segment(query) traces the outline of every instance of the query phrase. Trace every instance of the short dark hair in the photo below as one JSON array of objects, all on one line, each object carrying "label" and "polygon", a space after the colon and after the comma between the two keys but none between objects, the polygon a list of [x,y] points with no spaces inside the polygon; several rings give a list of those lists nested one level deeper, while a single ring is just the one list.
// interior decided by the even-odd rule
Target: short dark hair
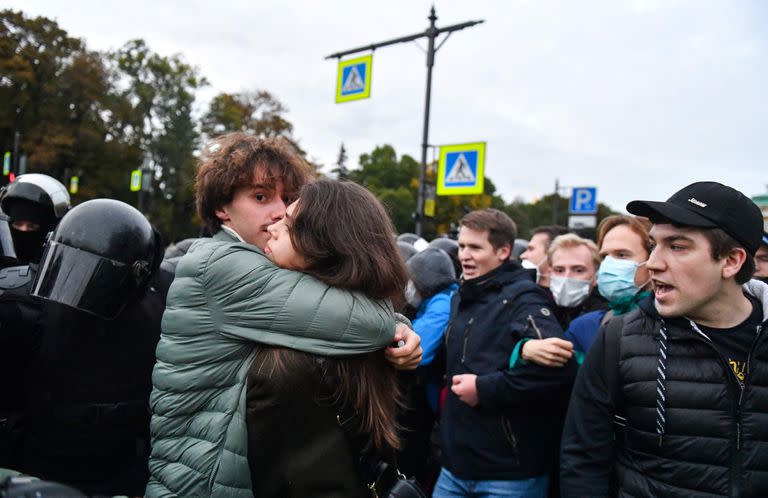
[{"label": "short dark hair", "polygon": [[264,182],[271,183],[282,182],[283,192],[287,204],[295,200],[300,188],[311,179],[311,171],[305,160],[295,152],[285,140],[280,138],[261,138],[245,133],[237,132],[220,136],[206,147],[199,163],[195,178],[195,191],[197,212],[210,232],[217,232],[221,226],[221,221],[216,215],[216,211],[231,202],[238,190],[251,185],[257,168],[264,172]]},{"label": "short dark hair", "polygon": [[489,241],[495,250],[505,245],[512,246],[517,236],[517,228],[515,222],[505,213],[499,210],[492,208],[473,211],[464,216],[460,221],[460,225],[478,231],[489,231]]},{"label": "short dark hair", "polygon": [[530,230],[531,238],[535,235],[540,234],[546,234],[548,238],[548,243],[545,251],[548,247],[556,237],[569,233],[569,228],[559,225],[544,225],[536,227]]},{"label": "short dark hair", "polygon": [[709,242],[711,247],[711,252],[712,258],[716,261],[726,257],[734,249],[739,248],[744,249],[747,253],[745,260],[742,266],[735,276],[736,282],[741,285],[749,281],[755,273],[756,267],[754,257],[746,250],[742,244],[737,241],[723,230],[718,227],[713,229],[701,229],[702,233]]}]

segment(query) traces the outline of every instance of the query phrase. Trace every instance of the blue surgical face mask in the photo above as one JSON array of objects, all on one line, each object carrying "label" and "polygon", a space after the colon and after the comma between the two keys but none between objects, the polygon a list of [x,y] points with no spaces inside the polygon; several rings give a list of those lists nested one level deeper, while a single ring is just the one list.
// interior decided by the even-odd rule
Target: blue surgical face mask
[{"label": "blue surgical face mask", "polygon": [[637,270],[640,265],[635,261],[624,259],[618,259],[611,256],[606,256],[599,268],[597,278],[598,292],[605,298],[610,301],[633,296],[639,292],[641,288],[635,284],[635,275]]}]

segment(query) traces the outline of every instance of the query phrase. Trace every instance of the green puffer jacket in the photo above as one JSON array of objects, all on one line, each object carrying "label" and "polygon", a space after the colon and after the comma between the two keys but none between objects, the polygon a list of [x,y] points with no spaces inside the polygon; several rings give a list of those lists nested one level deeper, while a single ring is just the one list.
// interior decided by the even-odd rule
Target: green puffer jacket
[{"label": "green puffer jacket", "polygon": [[395,326],[393,311],[388,303],[372,301],[359,294],[331,288],[302,273],[276,268],[256,246],[239,242],[222,230],[214,238],[197,241],[178,264],[175,279],[169,291],[153,377],[151,435],[150,477],[146,496],[208,496],[253,497],[247,458],[247,433],[245,412],[246,376],[254,355],[254,342],[286,347],[320,355],[337,356],[353,355],[378,350],[392,342]]}]

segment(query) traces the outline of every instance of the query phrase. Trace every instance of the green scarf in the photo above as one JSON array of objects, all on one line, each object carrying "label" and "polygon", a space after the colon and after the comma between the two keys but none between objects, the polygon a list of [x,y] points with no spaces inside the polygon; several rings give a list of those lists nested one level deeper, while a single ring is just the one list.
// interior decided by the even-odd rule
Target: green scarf
[{"label": "green scarf", "polygon": [[615,316],[619,316],[635,309],[640,301],[651,295],[651,291],[642,291],[634,295],[620,298],[613,301],[609,302],[609,307],[613,312]]}]

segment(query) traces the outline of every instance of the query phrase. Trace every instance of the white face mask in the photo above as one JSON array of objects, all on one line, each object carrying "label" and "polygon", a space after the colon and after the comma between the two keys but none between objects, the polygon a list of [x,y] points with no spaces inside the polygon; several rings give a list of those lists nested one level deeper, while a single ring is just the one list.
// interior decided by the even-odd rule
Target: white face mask
[{"label": "white face mask", "polygon": [[405,289],[405,298],[407,303],[414,307],[418,309],[422,301],[422,297],[411,280],[408,280]]},{"label": "white face mask", "polygon": [[575,307],[581,304],[588,296],[591,290],[591,282],[585,280],[569,278],[557,276],[550,276],[550,289],[557,305],[563,307]]},{"label": "white face mask", "polygon": [[521,266],[525,269],[536,270],[536,275],[535,280],[538,285],[541,277],[541,273],[539,268],[540,264],[538,265],[527,259],[523,259],[521,262]]}]

